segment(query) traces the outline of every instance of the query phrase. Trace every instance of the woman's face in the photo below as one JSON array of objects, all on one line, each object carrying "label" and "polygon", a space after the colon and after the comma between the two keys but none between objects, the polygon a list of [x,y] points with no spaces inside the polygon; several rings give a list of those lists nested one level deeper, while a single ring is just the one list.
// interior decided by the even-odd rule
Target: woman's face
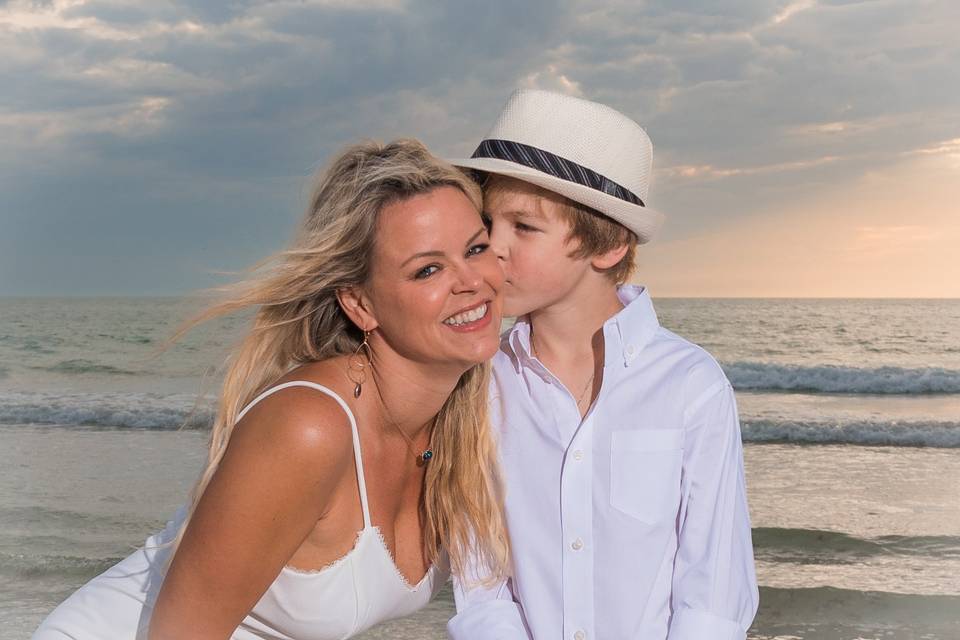
[{"label": "woman's face", "polygon": [[369,282],[364,289],[381,337],[401,356],[422,363],[459,365],[463,370],[492,357],[498,348],[501,317],[500,291],[504,278],[495,256],[489,251],[486,227],[470,200],[457,187],[441,187],[429,192],[386,206],[380,214]]}]

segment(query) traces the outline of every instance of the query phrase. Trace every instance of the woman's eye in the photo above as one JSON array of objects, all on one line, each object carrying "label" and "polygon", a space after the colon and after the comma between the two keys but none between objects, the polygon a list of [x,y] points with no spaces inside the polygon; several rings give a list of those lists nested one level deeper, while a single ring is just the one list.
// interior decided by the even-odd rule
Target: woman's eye
[{"label": "woman's eye", "polygon": [[430,276],[434,273],[439,270],[439,266],[435,265],[428,265],[415,273],[414,278],[417,279],[422,279],[426,278]]},{"label": "woman's eye", "polygon": [[482,243],[473,246],[467,251],[467,256],[471,256],[480,254],[484,252],[489,248],[489,244]]}]

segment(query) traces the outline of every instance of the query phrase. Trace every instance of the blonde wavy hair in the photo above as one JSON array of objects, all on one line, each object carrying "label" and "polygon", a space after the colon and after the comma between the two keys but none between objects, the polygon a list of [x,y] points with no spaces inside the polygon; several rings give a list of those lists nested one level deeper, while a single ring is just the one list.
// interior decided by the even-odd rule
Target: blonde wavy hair
[{"label": "blonde wavy hair", "polygon": [[[338,304],[336,290],[364,284],[368,279],[379,214],[388,205],[447,185],[460,189],[480,212],[482,197],[478,186],[456,168],[432,156],[418,140],[404,139],[385,144],[366,142],[346,148],[320,176],[305,216],[291,247],[255,267],[251,279],[218,290],[227,297],[189,321],[174,336],[174,340],[198,324],[245,309],[255,309],[252,328],[229,358],[210,441],[207,463],[191,494],[188,516],[171,546],[176,548],[200,498],[222,460],[240,409],[295,366],[355,352],[363,336]],[[480,566],[489,583],[508,574],[509,550],[500,500],[500,481],[495,448],[488,422],[487,392],[490,373],[489,363],[481,363],[466,371],[434,419],[431,441],[434,456],[427,467],[424,493],[425,553],[431,562],[437,562],[442,548],[448,552],[452,572],[461,575]]]}]

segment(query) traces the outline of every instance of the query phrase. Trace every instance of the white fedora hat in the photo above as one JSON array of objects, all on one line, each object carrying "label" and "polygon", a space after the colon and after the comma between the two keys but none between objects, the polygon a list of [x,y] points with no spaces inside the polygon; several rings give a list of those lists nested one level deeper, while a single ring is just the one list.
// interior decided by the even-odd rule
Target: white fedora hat
[{"label": "white fedora hat", "polygon": [[631,119],[605,105],[553,92],[538,90],[517,90],[512,94],[489,133],[469,159],[455,159],[450,162],[459,167],[512,177],[537,185],[601,212],[636,233],[640,243],[648,242],[663,222],[663,215],[646,206],[652,162],[652,144],[645,131]]}]

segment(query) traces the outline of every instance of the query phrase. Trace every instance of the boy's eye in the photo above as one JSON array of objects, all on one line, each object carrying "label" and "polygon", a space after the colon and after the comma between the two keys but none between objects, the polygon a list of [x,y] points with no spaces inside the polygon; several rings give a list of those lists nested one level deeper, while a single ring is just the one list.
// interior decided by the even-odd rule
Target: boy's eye
[{"label": "boy's eye", "polygon": [[470,247],[467,253],[468,258],[470,256],[478,255],[484,252],[489,248],[489,244],[484,243],[480,243]]},{"label": "boy's eye", "polygon": [[439,265],[428,265],[415,273],[414,276],[415,279],[422,279],[426,278],[430,276],[434,273],[439,270]]},{"label": "boy's eye", "polygon": [[524,223],[520,222],[516,222],[515,225],[516,230],[523,232],[530,232],[537,231],[537,229]]}]

